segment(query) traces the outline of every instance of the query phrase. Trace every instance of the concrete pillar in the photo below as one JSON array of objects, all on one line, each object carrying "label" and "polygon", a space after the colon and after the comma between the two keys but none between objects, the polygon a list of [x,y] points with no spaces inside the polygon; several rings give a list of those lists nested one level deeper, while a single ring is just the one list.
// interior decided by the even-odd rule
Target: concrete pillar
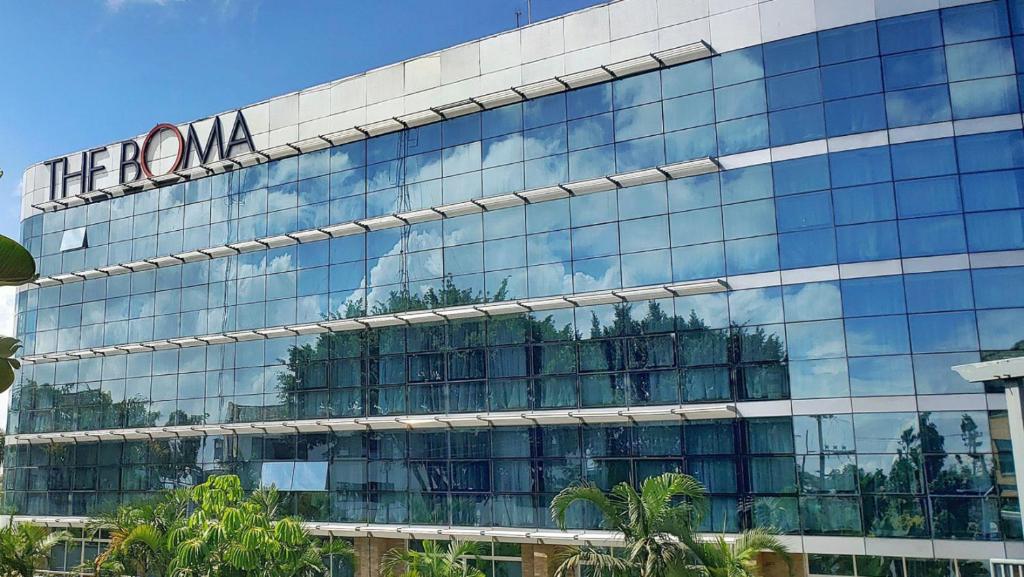
[{"label": "concrete pillar", "polygon": [[773,553],[759,553],[757,557],[757,561],[762,577],[806,577],[806,561],[803,554],[795,553],[790,553],[790,562],[789,566],[781,556]]},{"label": "concrete pillar", "polygon": [[[1022,394],[1020,381],[1018,378],[1018,385],[1009,380],[1005,389],[1005,396],[1007,407],[1008,424],[1013,457],[1015,465],[1015,477],[1018,500],[1022,500],[1020,496],[1024,491],[1024,398]],[[1024,525],[1024,516],[1021,516],[1021,521]]]},{"label": "concrete pillar", "polygon": [[554,557],[559,548],[553,545],[531,544],[522,544],[522,573],[523,577],[553,577],[558,564]]},{"label": "concrete pillar", "polygon": [[391,549],[406,549],[407,541],[400,539],[377,538],[371,537],[356,537],[354,541],[354,547],[358,560],[358,566],[355,573],[355,577],[380,577],[380,563],[384,553]]}]

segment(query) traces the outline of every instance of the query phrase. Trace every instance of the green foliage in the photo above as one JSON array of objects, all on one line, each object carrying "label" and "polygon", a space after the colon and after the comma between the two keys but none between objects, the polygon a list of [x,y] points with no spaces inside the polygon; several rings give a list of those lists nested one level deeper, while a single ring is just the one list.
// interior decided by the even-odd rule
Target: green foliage
[{"label": "green foliage", "polygon": [[60,542],[70,537],[69,533],[62,531],[54,532],[45,527],[30,523],[20,523],[16,525],[12,522],[0,529],[0,577],[32,577],[37,569],[44,568],[51,549]]},{"label": "green foliage", "polygon": [[[16,286],[24,284],[36,278],[36,264],[30,252],[17,242],[6,236],[0,234],[0,286]],[[14,371],[20,368],[20,363],[13,357],[21,345],[17,339],[10,337],[0,337],[0,393],[6,391],[13,383],[15,379]]]},{"label": "green foliage", "polygon": [[630,483],[622,482],[606,492],[589,483],[579,483],[562,490],[552,501],[550,507],[552,517],[560,528],[564,528],[567,514],[575,507],[582,505],[600,514],[603,528],[623,535],[624,548],[613,550],[590,547],[573,547],[565,549],[558,555],[556,577],[570,577],[582,569],[589,574],[600,577],[755,577],[757,573],[756,556],[762,551],[773,551],[787,558],[785,548],[769,529],[758,529],[745,532],[733,543],[721,535],[707,540],[696,533],[704,514],[706,497],[705,488],[693,477],[678,473],[666,473],[645,480],[638,492]]},{"label": "green foliage", "polygon": [[332,555],[342,557],[354,563],[355,557],[350,545],[341,539],[328,542],[308,533],[299,520],[279,515],[280,498],[276,489],[258,490],[247,496],[237,475],[214,476],[192,489],[166,492],[158,502],[123,506],[117,512],[98,521],[94,528],[110,531],[111,545],[97,558],[95,570],[98,575],[121,575],[183,577],[312,577],[329,574],[325,559]]},{"label": "green foliage", "polygon": [[423,551],[395,549],[388,550],[382,557],[380,569],[383,577],[477,577],[484,577],[484,572],[469,563],[469,558],[478,558],[482,551],[480,543],[451,540],[445,545],[437,541],[423,541]]}]

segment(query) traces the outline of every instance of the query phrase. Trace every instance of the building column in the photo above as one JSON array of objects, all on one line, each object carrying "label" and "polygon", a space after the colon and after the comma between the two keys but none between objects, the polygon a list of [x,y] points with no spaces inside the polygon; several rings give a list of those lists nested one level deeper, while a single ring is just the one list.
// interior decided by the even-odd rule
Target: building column
[{"label": "building column", "polygon": [[380,562],[385,552],[392,549],[405,549],[408,543],[402,539],[397,539],[366,537],[356,537],[353,544],[358,561],[354,577],[380,577]]},{"label": "building column", "polygon": [[554,557],[559,548],[553,545],[533,544],[523,544],[521,549],[522,561],[522,573],[523,577],[553,577],[557,567],[557,563]]},{"label": "building column", "polygon": [[804,554],[796,553],[789,553],[790,563],[787,564],[784,558],[778,554],[765,552],[757,554],[757,563],[762,577],[806,577],[806,560]]},{"label": "building column", "polygon": [[[1024,455],[1024,397],[1021,390],[1023,383],[1018,378],[1016,383],[1012,381],[1006,381],[1005,394],[1007,409],[1008,425],[1015,468],[1015,478],[1017,490],[1018,500],[1022,500],[1021,495],[1024,495]],[[1019,516],[1024,527],[1024,515]],[[1020,509],[1024,510],[1024,506],[1019,505]]]}]

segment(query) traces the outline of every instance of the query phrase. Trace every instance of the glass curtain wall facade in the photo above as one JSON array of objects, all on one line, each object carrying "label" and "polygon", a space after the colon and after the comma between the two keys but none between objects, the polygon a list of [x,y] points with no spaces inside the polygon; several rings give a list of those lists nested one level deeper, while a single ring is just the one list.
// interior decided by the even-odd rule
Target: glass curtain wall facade
[{"label": "glass curtain wall facade", "polygon": [[[1004,411],[988,409],[982,384],[964,382],[949,367],[1024,352],[1024,266],[983,265],[1024,247],[1024,133],[1020,128],[1024,35],[1024,9],[1000,0],[825,30],[265,164],[28,218],[22,236],[45,274],[56,274],[647,168],[830,139],[828,151],[663,182],[531,204],[18,293],[18,333],[29,355],[413,310],[720,278],[782,278],[784,282],[720,293],[469,320],[293,337],[27,365],[21,372],[8,424],[8,434],[347,417],[792,400],[834,408],[836,399],[872,409],[675,423],[207,437],[194,439],[6,446],[5,505],[24,515],[89,515],[168,487],[191,485],[216,472],[235,472],[251,488],[271,483],[288,492],[291,510],[309,520],[440,525],[550,527],[549,498],[572,481],[585,478],[604,488],[667,471],[687,471],[705,483],[713,497],[706,528],[730,531],[766,524],[791,534],[997,541],[1022,539]],[[1004,128],[965,131],[897,143],[868,136],[947,121]],[[971,410],[926,410],[932,397],[973,393]],[[823,281],[785,282],[837,265],[843,276]],[[595,528],[597,519],[581,513],[570,525]],[[906,263],[935,256],[919,273]]]}]

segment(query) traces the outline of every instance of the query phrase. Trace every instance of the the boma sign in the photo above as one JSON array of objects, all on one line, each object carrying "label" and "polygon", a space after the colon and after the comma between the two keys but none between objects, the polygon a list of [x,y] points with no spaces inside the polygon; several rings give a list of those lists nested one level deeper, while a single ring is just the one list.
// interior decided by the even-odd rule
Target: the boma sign
[{"label": "the boma sign", "polygon": [[[237,154],[254,151],[252,136],[242,111],[237,110],[230,132],[225,132],[220,117],[214,117],[205,139],[201,139],[193,123],[188,124],[185,136],[175,125],[163,123],[153,126],[140,145],[134,139],[107,146],[95,148],[81,153],[80,168],[76,171],[69,171],[69,157],[63,157],[43,162],[49,169],[50,201],[69,196],[68,182],[78,178],[78,188],[69,194],[80,194],[93,190],[93,184],[97,176],[116,168],[120,185],[144,178],[150,178],[189,167],[197,160],[200,165],[213,160],[230,158]],[[170,133],[172,139],[177,141],[177,153],[170,167],[160,174],[155,174],[150,166],[152,149],[158,141],[157,137],[166,132]],[[120,147],[120,161],[118,167],[108,167],[102,164],[99,157],[113,147]]]}]

